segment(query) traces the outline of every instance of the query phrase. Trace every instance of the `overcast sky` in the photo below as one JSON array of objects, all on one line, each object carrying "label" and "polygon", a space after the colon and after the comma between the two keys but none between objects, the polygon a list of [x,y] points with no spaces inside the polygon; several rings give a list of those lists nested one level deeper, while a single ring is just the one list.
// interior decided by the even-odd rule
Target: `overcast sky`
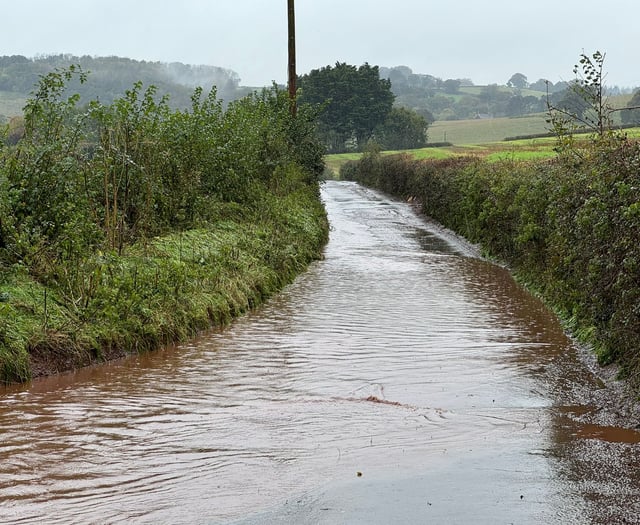
[{"label": "overcast sky", "polygon": [[[554,82],[574,79],[572,69],[582,51],[589,53],[599,50],[606,53],[607,85],[625,87],[640,86],[639,51],[640,2],[635,0],[537,0],[530,2],[511,0],[396,0],[392,1],[360,0],[296,0],[298,74],[339,62],[388,66],[406,65],[414,71],[442,78],[470,78],[477,84],[506,83],[516,71],[525,75],[531,83],[543,77]],[[78,55],[108,56],[115,55],[144,60],[220,66],[237,71],[243,85],[258,86],[287,81],[287,0],[3,0],[1,6],[0,55],[20,54],[30,57],[40,54],[67,53]]]}]

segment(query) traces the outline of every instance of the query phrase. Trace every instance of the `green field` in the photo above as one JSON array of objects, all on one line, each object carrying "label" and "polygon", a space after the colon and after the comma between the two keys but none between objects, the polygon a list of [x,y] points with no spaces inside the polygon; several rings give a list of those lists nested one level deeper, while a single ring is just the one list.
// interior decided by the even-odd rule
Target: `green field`
[{"label": "green field", "polygon": [[[485,158],[490,161],[505,160],[532,160],[552,157],[556,155],[554,149],[556,142],[555,137],[543,138],[525,139],[513,141],[491,141],[473,144],[457,145],[446,147],[430,147],[419,149],[400,151],[386,151],[381,154],[390,155],[401,153],[406,153],[417,159],[439,159],[459,155],[473,155]],[[329,177],[337,177],[342,165],[349,161],[360,159],[361,153],[344,153],[327,155],[325,159]]]},{"label": "green field", "polygon": [[524,117],[462,120],[437,121],[430,125],[428,131],[429,142],[450,142],[455,145],[479,144],[483,143],[501,141],[508,137],[537,134],[548,132],[549,130],[545,114],[539,114]]},{"label": "green field", "polygon": [[[502,118],[481,120],[436,122],[430,128],[453,130],[465,138],[465,142],[456,143],[448,147],[429,147],[420,149],[400,151],[384,151],[383,155],[406,153],[417,159],[439,159],[459,155],[473,155],[484,158],[489,161],[508,160],[536,160],[555,157],[556,153],[554,149],[556,142],[556,137],[531,138],[518,140],[503,141],[506,136],[527,135],[526,128],[530,129],[529,133],[534,134],[547,132],[544,128],[536,131],[535,124],[535,118],[544,120],[540,117],[524,117],[517,119]],[[328,171],[327,176],[337,178],[342,165],[349,161],[359,159],[362,153],[344,153],[328,155],[324,158]],[[626,135],[632,138],[640,138],[640,127],[624,130]],[[523,121],[514,123],[511,121]]]},{"label": "green field", "polygon": [[[437,121],[430,125],[428,131],[428,140],[433,143],[444,142],[450,142],[457,146],[501,141],[509,137],[532,135],[536,135],[549,132],[549,126],[546,121],[547,113],[540,113],[518,117],[509,117],[482,119]],[[624,108],[630,100],[632,95],[628,94],[611,97],[608,101],[612,108]],[[460,88],[462,92],[474,93],[478,91],[481,86]],[[619,124],[619,112],[613,112],[612,117],[615,124]],[[539,97],[541,92],[531,92]],[[525,89],[522,94],[527,94]]]},{"label": "green field", "polygon": [[[501,92],[511,94],[519,93],[522,96],[534,96],[538,98],[542,97],[546,95],[546,93],[541,91],[526,89],[517,90],[504,85],[496,87]],[[481,95],[489,86],[479,85],[475,86],[461,86],[458,91],[463,94],[477,96]]]}]

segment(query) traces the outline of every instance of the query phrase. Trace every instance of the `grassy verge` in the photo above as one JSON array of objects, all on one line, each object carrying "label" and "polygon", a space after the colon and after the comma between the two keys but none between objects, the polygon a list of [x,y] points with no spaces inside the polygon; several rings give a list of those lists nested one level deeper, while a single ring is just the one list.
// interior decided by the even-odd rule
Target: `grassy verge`
[{"label": "grassy verge", "polygon": [[327,236],[327,221],[315,187],[305,185],[283,197],[264,195],[270,202],[263,202],[252,211],[239,212],[234,205],[220,211],[221,219],[204,228],[175,233],[133,245],[122,254],[99,253],[66,272],[76,272],[85,289],[91,288],[90,302],[74,298],[74,290],[48,288],[31,278],[25,268],[17,266],[3,269],[0,285],[0,375],[4,381],[21,381],[33,376],[55,373],[133,352],[153,349],[165,343],[182,340],[213,325],[221,325],[263,301],[288,283],[313,260],[319,257]]},{"label": "grassy verge", "polygon": [[252,94],[223,108],[214,88],[208,95],[195,88],[190,110],[171,110],[166,98],[156,98],[156,88],[138,82],[122,97],[107,106],[96,100],[81,108],[79,95],[66,93],[70,81],[85,82],[86,74],[77,66],[44,75],[25,107],[23,134],[0,137],[0,381],[11,382],[52,373],[180,340],[212,325],[221,325],[280,289],[319,254],[328,232],[318,188],[323,150],[314,133],[313,114],[301,108],[295,119],[291,114],[288,94],[275,88]]}]

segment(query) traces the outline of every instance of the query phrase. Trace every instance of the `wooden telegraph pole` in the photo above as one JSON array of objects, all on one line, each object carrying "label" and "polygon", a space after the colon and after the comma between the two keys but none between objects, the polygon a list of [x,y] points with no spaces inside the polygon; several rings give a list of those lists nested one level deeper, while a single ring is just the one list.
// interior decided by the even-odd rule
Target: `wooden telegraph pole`
[{"label": "wooden telegraph pole", "polygon": [[295,31],[295,19],[294,0],[288,0],[288,87],[290,102],[290,107],[291,115],[295,117],[297,112],[296,93],[296,66]]}]

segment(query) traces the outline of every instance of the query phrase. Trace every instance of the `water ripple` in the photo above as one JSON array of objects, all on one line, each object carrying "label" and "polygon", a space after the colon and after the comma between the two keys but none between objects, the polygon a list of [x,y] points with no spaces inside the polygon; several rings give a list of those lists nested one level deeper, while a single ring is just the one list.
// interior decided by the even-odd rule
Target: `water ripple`
[{"label": "water ripple", "polygon": [[[570,342],[538,302],[523,292],[503,269],[467,255],[472,250],[433,230],[408,207],[351,184],[330,183],[323,191],[333,231],[323,259],[272,301],[221,331],[214,331],[184,345],[12,389],[0,397],[0,501],[0,521],[65,523],[104,522],[173,523],[224,522],[288,499],[291,495],[367,468],[369,473],[426,470],[451,455],[505,448],[518,452],[531,470],[547,472],[546,458],[527,451],[547,449],[550,397],[531,374],[565,352]],[[493,474],[490,482],[501,483]]]}]

